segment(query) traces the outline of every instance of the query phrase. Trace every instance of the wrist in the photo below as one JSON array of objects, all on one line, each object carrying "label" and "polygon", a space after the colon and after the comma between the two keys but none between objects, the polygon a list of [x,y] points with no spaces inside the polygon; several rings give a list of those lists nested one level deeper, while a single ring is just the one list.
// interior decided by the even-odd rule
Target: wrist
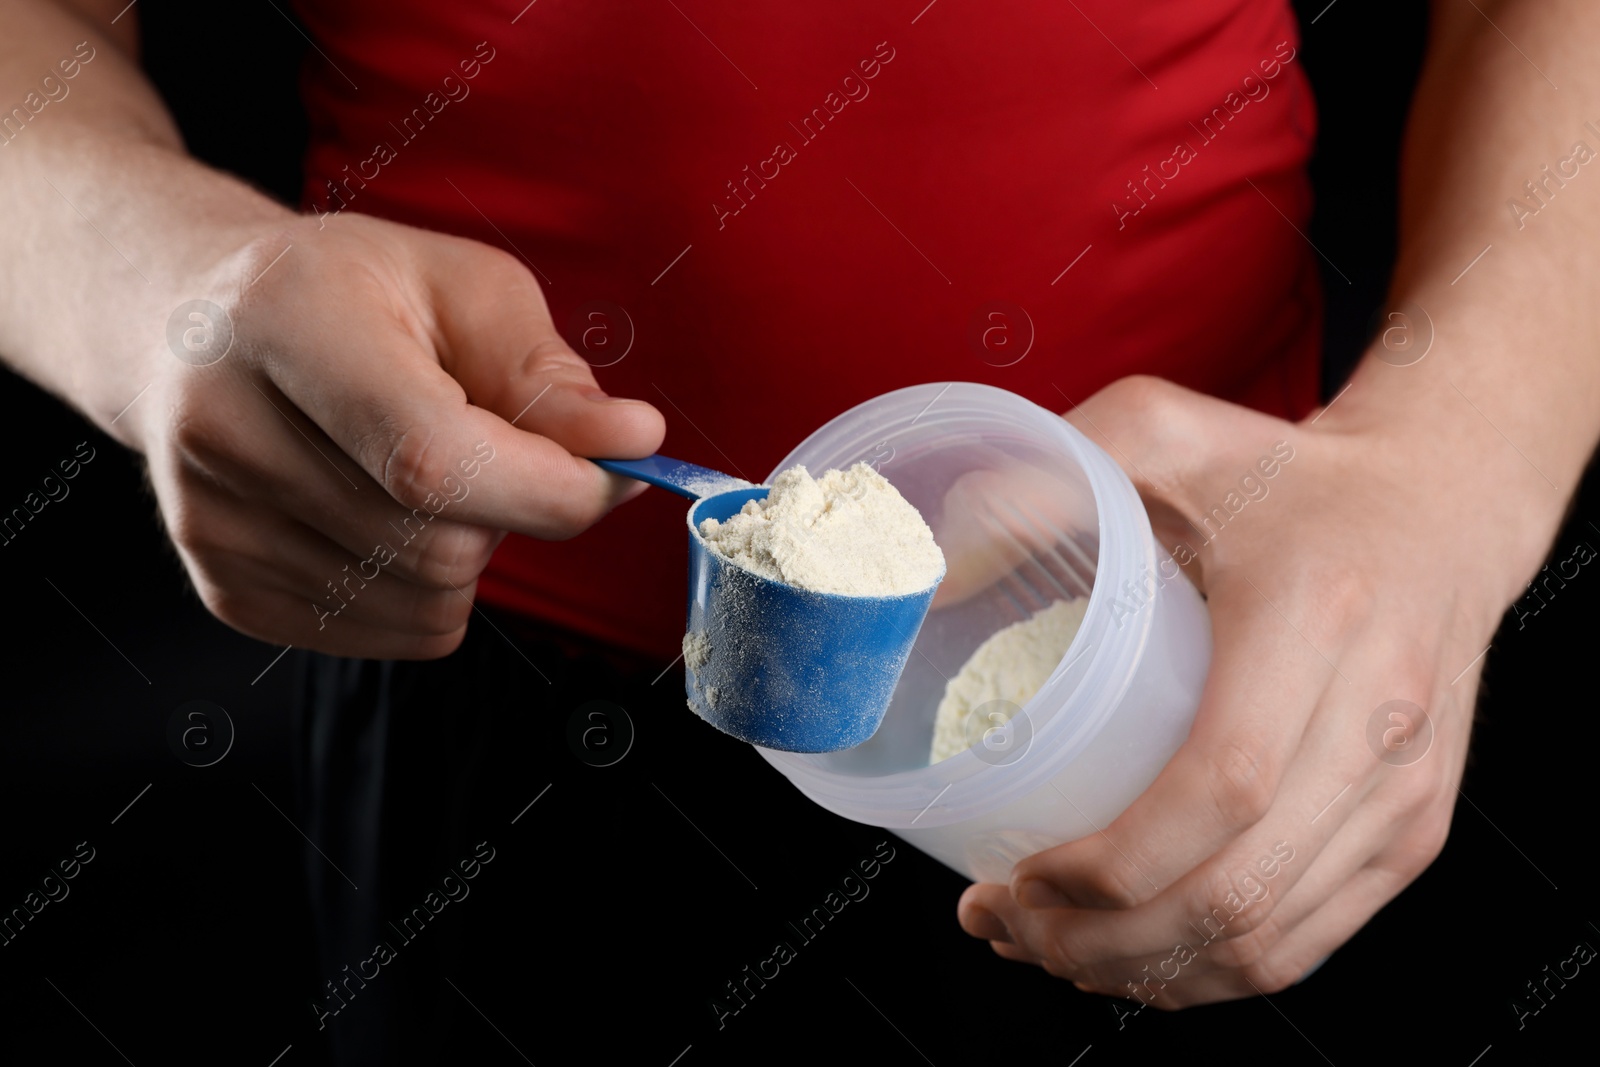
[{"label": "wrist", "polygon": [[291,235],[299,215],[251,192],[254,203],[241,204],[235,217],[198,226],[183,236],[181,263],[155,277],[130,314],[136,325],[128,331],[118,358],[123,370],[90,400],[93,420],[123,444],[139,452],[148,452],[164,431],[171,405],[167,400],[171,390],[189,385],[202,376],[226,374],[241,357],[237,329],[241,298],[293,241]]},{"label": "wrist", "polygon": [[1412,365],[1383,347],[1381,333],[1336,401],[1300,424],[1303,432],[1342,443],[1354,466],[1377,486],[1405,501],[1411,516],[1399,535],[1433,538],[1460,576],[1465,607],[1492,622],[1513,602],[1546,557],[1582,471],[1589,448],[1568,438],[1565,449],[1549,449],[1549,440],[1537,433],[1518,433],[1538,416],[1521,408],[1528,398],[1494,392],[1457,351],[1453,367],[1440,358],[1437,349]]}]

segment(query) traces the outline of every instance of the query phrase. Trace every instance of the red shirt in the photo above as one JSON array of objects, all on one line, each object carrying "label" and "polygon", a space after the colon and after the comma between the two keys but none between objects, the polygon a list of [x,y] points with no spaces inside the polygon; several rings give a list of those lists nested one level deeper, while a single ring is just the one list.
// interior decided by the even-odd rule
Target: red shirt
[{"label": "red shirt", "polygon": [[[1101,0],[990,5],[822,0],[784,6],[507,0],[466,7],[421,0],[345,0],[296,6],[316,43],[303,77],[313,127],[305,205],[353,210],[513,247],[536,267],[558,329],[595,363],[604,390],[654,402],[669,423],[664,452],[759,481],[798,442],[837,413],[882,392],[922,381],[971,380],[1002,386],[1058,411],[1128,373],[1149,373],[1288,417],[1316,403],[1320,297],[1314,253],[1304,238],[1315,108],[1297,57],[1298,29],[1287,0],[1191,0],[1133,5]],[[569,543],[508,538],[480,584],[481,598],[621,645],[671,658],[682,634],[685,572],[684,501],[651,491]],[[1025,309],[1031,328],[1013,309],[989,319],[991,301]],[[332,201],[326,182],[362,174]],[[584,318],[598,300],[626,309]]]}]

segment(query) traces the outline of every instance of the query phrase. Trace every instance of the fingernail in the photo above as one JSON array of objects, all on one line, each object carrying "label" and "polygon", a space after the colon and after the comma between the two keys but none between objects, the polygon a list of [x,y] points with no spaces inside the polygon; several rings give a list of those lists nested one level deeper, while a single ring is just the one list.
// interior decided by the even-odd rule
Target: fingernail
[{"label": "fingernail", "polygon": [[968,933],[983,940],[1011,942],[1009,931],[1003,922],[993,912],[981,907],[973,907],[969,913]]},{"label": "fingernail", "polygon": [[634,405],[648,403],[637,398],[612,396],[597,388],[587,388],[580,391],[581,395],[591,403],[609,405],[620,405],[625,404]]},{"label": "fingernail", "polygon": [[1014,897],[1021,906],[1032,909],[1043,909],[1071,907],[1072,903],[1058,888],[1041,879],[1031,878],[1023,881],[1015,888]]}]

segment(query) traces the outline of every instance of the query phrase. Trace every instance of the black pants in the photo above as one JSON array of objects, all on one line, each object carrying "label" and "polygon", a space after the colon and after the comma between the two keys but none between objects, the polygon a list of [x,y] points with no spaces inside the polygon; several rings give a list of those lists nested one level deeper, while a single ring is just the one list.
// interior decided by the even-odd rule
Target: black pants
[{"label": "black pants", "polygon": [[[669,671],[656,688],[649,683],[664,667],[533,632],[504,615],[476,616],[461,649],[444,660],[423,663],[340,659],[313,654],[302,656],[296,723],[297,801],[309,841],[306,870],[319,950],[318,994],[307,1009],[319,1037],[326,1036],[333,1063],[445,1062],[475,1044],[494,1047],[493,1063],[509,1051],[480,1013],[502,1027],[527,1018],[494,1019],[496,969],[481,962],[494,954],[482,937],[504,936],[519,893],[535,897],[529,883],[550,876],[549,851],[560,846],[543,815],[573,798],[539,794],[575,771],[596,774],[630,742],[618,705],[630,719],[650,708],[682,707],[681,679]],[[575,746],[565,743],[572,712],[585,706]]]},{"label": "black pants", "polygon": [[[833,816],[800,795],[749,746],[714,730],[685,707],[682,666],[628,659],[490,614],[474,618],[462,648],[446,659],[416,664],[302,656],[297,717],[298,817],[308,839],[306,869],[319,949],[318,972],[307,981],[305,1029],[292,1055],[308,1063],[322,1049],[333,1064],[588,1062],[670,1062],[692,1044],[697,1066],[770,1057],[775,1039],[806,1063],[837,1053],[832,1029],[795,1024],[840,1010],[877,1021],[874,1007],[912,1019],[926,1008],[924,983],[956,983],[989,949],[958,934],[952,909],[963,880],[883,832]],[[779,940],[799,957],[765,985],[749,968],[767,969]],[[878,875],[845,881],[865,863]]]}]

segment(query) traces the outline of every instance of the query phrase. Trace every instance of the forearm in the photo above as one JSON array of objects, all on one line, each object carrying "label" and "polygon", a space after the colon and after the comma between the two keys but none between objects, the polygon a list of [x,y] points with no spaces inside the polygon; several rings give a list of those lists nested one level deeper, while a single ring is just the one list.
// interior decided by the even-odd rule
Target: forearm
[{"label": "forearm", "polygon": [[293,214],[254,190],[187,157],[173,122],[135,60],[134,9],[110,25],[121,4],[82,3],[84,14],[42,0],[12,0],[0,9],[6,32],[0,44],[0,134],[0,201],[7,205],[6,239],[0,243],[0,357],[30,379],[72,402],[126,443],[138,445],[138,413],[111,423],[156,373],[180,366],[165,350],[166,319],[177,305],[189,299],[212,298],[210,274],[255,231]]},{"label": "forearm", "polygon": [[[1600,166],[1571,162],[1576,141],[1600,154],[1600,100],[1600,72],[1590,59],[1600,44],[1600,9],[1583,2],[1439,0],[1427,64],[1416,94],[1404,151],[1401,194],[1401,248],[1388,306],[1414,305],[1408,319],[1385,323],[1432,347],[1420,362],[1402,367],[1422,351],[1397,351],[1403,333],[1377,337],[1345,394],[1317,421],[1317,431],[1377,433],[1395,440],[1403,478],[1474,483],[1483,530],[1468,532],[1492,558],[1499,611],[1515,597],[1544,553],[1600,433],[1600,302],[1592,296],[1600,281]],[[1528,181],[1548,181],[1539,201],[1527,195]]]}]

